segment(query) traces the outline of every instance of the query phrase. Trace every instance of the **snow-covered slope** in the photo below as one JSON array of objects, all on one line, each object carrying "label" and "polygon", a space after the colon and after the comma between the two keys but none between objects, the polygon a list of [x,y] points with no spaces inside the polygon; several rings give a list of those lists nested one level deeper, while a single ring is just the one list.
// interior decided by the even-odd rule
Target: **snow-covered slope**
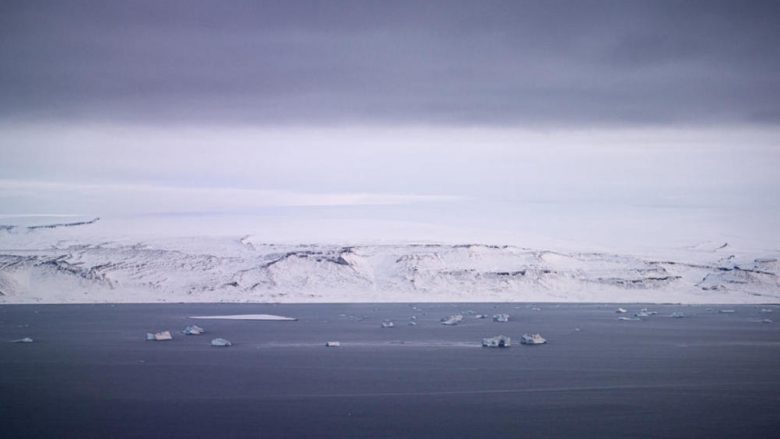
[{"label": "snow-covered slope", "polygon": [[57,228],[0,229],[0,303],[237,301],[242,302],[371,302],[394,301],[556,301],[738,303],[780,302],[780,291],[778,254],[738,252],[721,242],[670,251],[666,257],[575,251],[569,252],[524,248],[520,246],[429,244],[387,244],[343,246],[264,243],[250,236],[157,239],[140,242],[94,240],[76,239]]}]

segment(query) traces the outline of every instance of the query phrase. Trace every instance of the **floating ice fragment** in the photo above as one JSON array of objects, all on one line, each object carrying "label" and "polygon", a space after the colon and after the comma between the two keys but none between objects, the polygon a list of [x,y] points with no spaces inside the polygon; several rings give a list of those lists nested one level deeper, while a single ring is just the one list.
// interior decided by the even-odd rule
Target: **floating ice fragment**
[{"label": "floating ice fragment", "polygon": [[476,319],[486,319],[488,316],[484,314],[477,314],[473,317]]},{"label": "floating ice fragment", "polygon": [[511,341],[510,337],[502,335],[497,336],[488,338],[482,338],[482,347],[501,348],[507,348],[511,346]]},{"label": "floating ice fragment", "polygon": [[146,340],[149,341],[168,341],[173,339],[172,335],[170,331],[160,331],[162,332],[152,333],[147,333],[146,336]]},{"label": "floating ice fragment", "polygon": [[641,321],[641,319],[637,317],[619,317],[618,320],[625,321]]},{"label": "floating ice fragment", "polygon": [[381,327],[384,328],[392,328],[395,326],[393,322],[388,320],[386,320],[381,323]]},{"label": "floating ice fragment", "polygon": [[719,313],[735,313],[735,310],[731,309],[723,309],[719,310]]},{"label": "floating ice fragment", "polygon": [[221,338],[215,338],[210,342],[211,346],[220,347],[228,347],[233,346],[231,342],[225,339]]},{"label": "floating ice fragment", "polygon": [[341,346],[340,342],[338,341],[327,341],[325,344],[326,347],[337,347]]},{"label": "floating ice fragment", "polygon": [[765,313],[772,313],[773,311],[772,309],[766,308],[762,308],[760,311],[760,312]]},{"label": "floating ice fragment", "polygon": [[24,337],[24,338],[12,340],[11,342],[14,343],[33,343],[34,341],[32,338],[28,337]]},{"label": "floating ice fragment", "polygon": [[496,322],[508,322],[510,317],[510,315],[501,313],[502,314],[497,314],[493,315],[493,321]]},{"label": "floating ice fragment", "polygon": [[673,312],[671,315],[672,318],[685,318],[686,316],[684,313],[680,312]]},{"label": "floating ice fragment", "polygon": [[190,325],[185,327],[185,329],[181,332],[185,335],[200,335],[206,332],[205,331],[204,329],[196,325]]},{"label": "floating ice fragment", "polygon": [[456,314],[450,316],[446,318],[441,319],[441,324],[443,325],[452,326],[456,325],[463,320],[464,316],[460,314]]},{"label": "floating ice fragment", "polygon": [[616,313],[627,313],[627,310],[623,308],[618,308],[616,311]]},{"label": "floating ice fragment", "polygon": [[544,344],[548,342],[543,338],[540,334],[536,333],[537,334],[524,334],[521,338],[521,344],[531,345],[535,345]]},{"label": "floating ice fragment", "polygon": [[772,323],[774,322],[770,319],[762,319],[761,322],[764,323]]}]

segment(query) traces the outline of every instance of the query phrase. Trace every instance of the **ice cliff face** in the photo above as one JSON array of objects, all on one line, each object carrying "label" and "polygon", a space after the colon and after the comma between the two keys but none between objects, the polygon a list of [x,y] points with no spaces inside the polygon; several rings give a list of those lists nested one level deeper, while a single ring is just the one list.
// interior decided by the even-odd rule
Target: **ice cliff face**
[{"label": "ice cliff face", "polygon": [[[780,268],[776,255],[730,256],[726,247],[704,252],[697,250],[663,259],[604,253],[567,253],[508,246],[466,245],[375,245],[353,246],[312,245],[278,245],[256,242],[250,237],[164,240],[140,243],[99,242],[89,243],[28,235],[10,235],[11,231],[0,231],[0,303],[213,301],[264,302],[477,301],[563,301],[728,303],[777,302],[780,298],[780,283],[777,275]],[[55,233],[32,230],[24,233]]]}]

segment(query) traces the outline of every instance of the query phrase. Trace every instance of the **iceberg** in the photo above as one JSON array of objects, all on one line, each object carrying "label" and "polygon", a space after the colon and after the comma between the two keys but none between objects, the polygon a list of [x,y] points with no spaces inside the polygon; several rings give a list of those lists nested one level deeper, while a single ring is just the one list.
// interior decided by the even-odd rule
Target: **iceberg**
[{"label": "iceberg", "polygon": [[503,335],[499,335],[494,337],[484,338],[482,340],[482,347],[501,348],[507,348],[511,346],[511,338]]},{"label": "iceberg", "polygon": [[547,343],[546,339],[543,338],[540,334],[536,333],[537,334],[524,334],[521,338],[521,344],[530,345],[538,345]]},{"label": "iceberg", "polygon": [[503,314],[497,314],[493,315],[493,321],[496,322],[508,322],[510,317],[510,315],[509,314],[505,314],[501,313]]},{"label": "iceberg", "polygon": [[195,319],[214,319],[237,320],[258,320],[281,321],[295,321],[298,319],[296,318],[266,314],[244,314],[240,315],[222,315],[200,316],[191,316],[188,318]]},{"label": "iceberg", "polygon": [[338,341],[329,341],[325,343],[326,348],[327,347],[337,347],[341,346],[340,342]]},{"label": "iceberg", "polygon": [[149,341],[168,341],[173,339],[172,335],[170,331],[160,331],[162,332],[152,333],[147,333],[146,336],[146,340]]},{"label": "iceberg", "polygon": [[386,320],[381,323],[381,327],[384,328],[392,328],[395,326],[393,322],[388,320]]},{"label": "iceberg", "polygon": [[627,313],[627,310],[623,308],[618,308],[616,311],[616,313]]},{"label": "iceberg", "polygon": [[211,346],[220,347],[228,347],[233,346],[231,342],[225,339],[221,338],[215,338],[210,342]]},{"label": "iceberg", "polygon": [[14,343],[33,343],[34,341],[32,338],[28,337],[24,337],[24,338],[12,340],[11,342]]},{"label": "iceberg", "polygon": [[456,325],[463,320],[464,316],[460,314],[456,314],[450,316],[446,318],[441,319],[441,324],[443,325],[452,326]]},{"label": "iceberg", "polygon": [[185,327],[185,329],[181,332],[185,335],[200,335],[206,332],[205,331],[204,329],[196,325],[190,325]]}]

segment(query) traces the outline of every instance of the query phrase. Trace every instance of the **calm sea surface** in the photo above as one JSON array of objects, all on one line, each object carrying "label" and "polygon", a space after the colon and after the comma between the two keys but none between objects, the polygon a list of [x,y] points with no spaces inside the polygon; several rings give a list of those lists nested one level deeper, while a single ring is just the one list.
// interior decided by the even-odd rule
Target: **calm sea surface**
[{"label": "calm sea surface", "polygon": [[[645,305],[622,305],[631,313],[615,314],[616,305],[438,304],[285,305],[227,304],[146,305],[0,305],[0,438],[211,438],[234,437],[278,438],[463,437],[569,437],[780,437],[780,306],[646,306],[659,314],[642,321],[619,321]],[[504,333],[516,341],[525,332],[539,332],[550,342],[546,345],[491,349],[479,347],[481,338]],[[298,317],[296,322],[191,320],[190,315],[270,313]],[[146,342],[144,333],[168,329],[176,331],[173,342]],[[473,314],[510,313],[512,318],[508,324],[476,319]],[[203,336],[183,336],[177,332],[194,322],[209,331]],[[442,326],[438,320],[458,311],[466,316],[459,326]],[[234,342],[231,348],[212,348],[208,342],[218,336]],[[28,336],[36,343],[19,345],[6,341]],[[384,318],[394,320],[395,328],[380,328]],[[325,341],[341,341],[341,348],[325,348]],[[668,316],[676,310],[689,316],[680,320]],[[778,323],[761,323],[776,316]],[[407,325],[414,314],[417,326]],[[717,311],[726,308],[736,310],[728,314]]]}]

